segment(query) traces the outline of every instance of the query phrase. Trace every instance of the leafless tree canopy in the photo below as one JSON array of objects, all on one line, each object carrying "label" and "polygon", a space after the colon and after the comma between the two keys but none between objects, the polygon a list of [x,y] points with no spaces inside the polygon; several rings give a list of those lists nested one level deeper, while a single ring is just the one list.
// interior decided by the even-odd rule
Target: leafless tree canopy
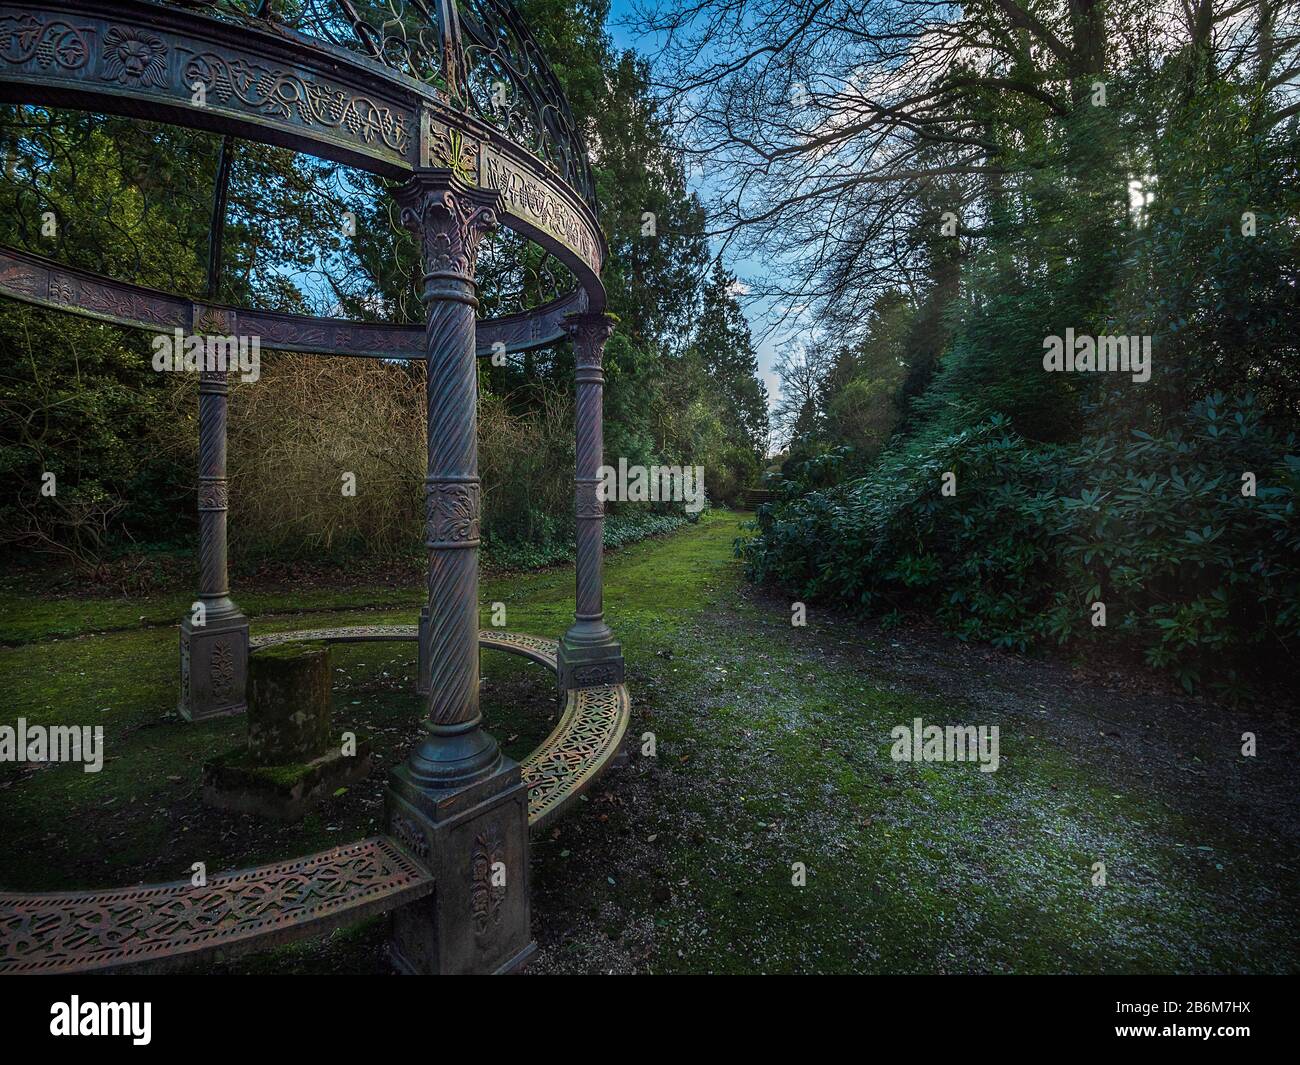
[{"label": "leafless tree canopy", "polygon": [[[1261,97],[1259,123],[1265,131],[1300,114],[1300,0],[980,0],[966,5],[922,0],[668,0],[639,7],[633,27],[666,42],[657,70],[661,89],[673,99],[709,190],[713,229],[733,254],[756,256],[771,266],[752,290],[786,316],[806,311],[848,336],[880,293],[892,289],[914,292],[927,258],[918,223],[942,209],[963,212],[963,238],[979,241],[981,200],[989,188],[1016,181],[1027,140],[1085,104],[1092,84],[1120,72],[1137,79],[1174,61],[1186,65],[1188,79],[1236,81]],[[1144,120],[1158,128],[1162,115],[1152,112]]]}]

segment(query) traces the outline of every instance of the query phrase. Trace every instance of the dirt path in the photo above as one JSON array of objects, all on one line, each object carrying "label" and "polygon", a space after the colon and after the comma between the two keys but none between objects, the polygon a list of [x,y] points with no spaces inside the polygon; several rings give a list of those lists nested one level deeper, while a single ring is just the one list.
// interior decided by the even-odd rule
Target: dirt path
[{"label": "dirt path", "polygon": [[[884,971],[1291,971],[1297,967],[1297,893],[1300,844],[1294,707],[1227,708],[1174,696],[1149,677],[1092,677],[1060,662],[1026,659],[920,630],[887,630],[812,608],[807,628],[792,628],[790,605],[745,585],[735,564],[725,567],[707,603],[636,661],[637,733],[656,731],[658,757],[638,759],[603,795],[608,821],[572,817],[561,841],[595,895],[573,904],[574,869],[541,858],[538,902],[543,970]],[[998,772],[982,774],[971,764],[916,764],[890,760],[890,729],[916,717],[935,724],[998,725],[1002,755]],[[791,885],[793,862],[805,863],[807,886]],[[1256,757],[1241,755],[1244,732],[1256,735]],[[1105,863],[1106,886],[1094,885],[1096,862]],[[702,552],[724,547],[699,536]]]}]

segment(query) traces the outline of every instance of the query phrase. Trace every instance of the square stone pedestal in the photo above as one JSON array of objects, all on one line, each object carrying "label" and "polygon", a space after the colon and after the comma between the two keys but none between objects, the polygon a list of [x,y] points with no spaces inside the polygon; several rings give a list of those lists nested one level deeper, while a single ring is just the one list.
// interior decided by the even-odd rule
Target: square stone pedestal
[{"label": "square stone pedestal", "polygon": [[487,974],[517,971],[537,949],[530,928],[527,792],[518,763],[503,758],[496,772],[467,786],[429,793],[412,786],[403,766],[393,771],[387,796],[387,820],[390,835],[431,871],[437,883],[434,894],[394,911],[389,945],[393,964],[407,974]]},{"label": "square stone pedestal", "polygon": [[625,667],[620,644],[615,640],[593,645],[572,642],[567,635],[560,642],[557,657],[557,679],[560,690],[623,683],[625,678]]},{"label": "square stone pedestal", "polygon": [[245,712],[249,645],[249,625],[244,615],[236,615],[210,621],[202,626],[194,626],[189,615],[182,620],[180,635],[181,667],[181,691],[178,709],[184,719],[195,722]]}]

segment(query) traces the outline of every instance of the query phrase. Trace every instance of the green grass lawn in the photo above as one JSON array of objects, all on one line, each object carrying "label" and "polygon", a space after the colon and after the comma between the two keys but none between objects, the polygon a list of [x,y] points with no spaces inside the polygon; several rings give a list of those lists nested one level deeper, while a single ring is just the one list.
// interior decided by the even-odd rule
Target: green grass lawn
[{"label": "green grass lawn", "polygon": [[[1032,671],[1005,655],[1000,699],[981,697],[986,676],[937,682],[900,663],[910,640],[811,609],[807,628],[791,627],[789,604],[749,589],[730,550],[741,518],[724,512],[671,536],[620,549],[606,558],[607,612],[627,654],[634,709],[632,763],[608,776],[534,846],[534,923],[541,971],[1028,971],[1032,972],[1293,971],[1297,963],[1297,843],[1269,781],[1292,780],[1291,769],[1240,757],[1237,722],[1191,732],[1178,747],[1129,745],[1088,724],[1088,706],[1117,715],[1118,694],[1076,690],[1062,674],[1055,699],[1018,678]],[[301,854],[380,831],[384,769],[400,760],[418,730],[419,702],[412,692],[413,644],[336,646],[335,720],[372,736],[380,765],[370,781],[328,801],[298,826],[272,826],[203,808],[198,795],[202,762],[239,742],[245,727],[239,718],[194,726],[176,719],[178,618],[190,598],[55,601],[10,593],[4,596],[0,680],[4,722],[103,724],[108,758],[103,772],[0,764],[0,887],[23,890],[102,887],[182,878],[201,859],[211,871]],[[420,588],[240,594],[255,630],[415,622]],[[484,654],[484,702],[489,728],[517,758],[549,732],[557,709],[547,672],[510,655]],[[890,760],[890,728],[918,717],[933,723],[998,724],[1002,767],[986,775],[971,764],[914,765]],[[382,971],[383,920],[227,965],[225,972]],[[512,631],[558,636],[572,615],[572,570],[566,568],[485,581],[481,603],[505,602]],[[791,884],[794,862],[807,868],[806,887]],[[1098,861],[1106,863],[1106,886],[1091,883]],[[640,754],[645,734],[653,734],[655,757]],[[958,653],[939,643],[934,662]]]}]

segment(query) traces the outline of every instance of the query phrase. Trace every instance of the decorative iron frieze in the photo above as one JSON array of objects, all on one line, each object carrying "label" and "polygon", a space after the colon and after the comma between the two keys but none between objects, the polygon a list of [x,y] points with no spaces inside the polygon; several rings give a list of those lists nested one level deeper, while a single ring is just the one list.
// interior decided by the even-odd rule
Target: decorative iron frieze
[{"label": "decorative iron frieze", "polygon": [[226,25],[190,12],[181,32],[175,16],[154,24],[145,10],[138,13],[140,21],[132,22],[133,8],[104,5],[104,17],[87,16],[74,22],[43,11],[0,11],[0,65],[104,96],[146,97],[177,107],[203,109],[253,117],[260,125],[271,121],[304,134],[304,150],[325,149],[328,142],[355,145],[368,157],[408,166],[416,124],[416,98],[385,78],[352,67],[350,83],[329,73],[350,66],[282,36],[276,37],[244,28],[236,37]]},{"label": "decorative iron frieze", "polygon": [[22,64],[34,60],[37,69],[45,70],[54,67],[69,71],[78,71],[84,67],[91,53],[92,28],[84,25],[78,27],[60,18],[37,17],[28,11],[17,14],[0,14],[0,57],[12,64]]},{"label": "decorative iron frieze", "polygon": [[547,182],[490,145],[485,144],[480,151],[479,185],[485,188],[494,189],[502,194],[504,207],[514,215],[533,225],[559,242],[595,273],[599,273],[602,263],[601,244],[592,223]]},{"label": "decorative iron frieze", "polygon": [[[188,301],[121,282],[84,278],[41,257],[0,246],[0,295],[74,311],[81,310],[82,281],[98,287],[86,290],[93,306],[84,308],[133,326],[164,330],[187,328],[194,317]],[[219,308],[231,324],[211,332],[258,336],[266,349],[400,359],[424,359],[425,326],[345,321],[259,311]],[[526,313],[476,323],[476,344],[478,357],[491,356],[501,343],[509,353],[552,343],[566,335],[560,322],[585,302],[586,295],[579,289],[561,296],[555,303]]]},{"label": "decorative iron frieze", "polygon": [[422,358],[424,326],[377,323],[356,323],[283,314],[242,310],[238,312],[239,333],[258,336],[263,348],[331,354],[366,355],[398,359]]},{"label": "decorative iron frieze", "polygon": [[410,143],[411,115],[367,96],[293,71],[241,57],[231,58],[213,51],[190,52],[191,58],[184,64],[181,84],[192,92],[201,83],[208,98],[220,105],[288,120],[293,119],[307,127],[317,126],[351,136],[368,145],[383,144],[397,154],[406,155]]},{"label": "decorative iron frieze", "polygon": [[132,324],[139,323],[151,326],[171,326],[175,321],[174,309],[146,293],[109,282],[84,277],[68,271],[50,270],[48,274],[48,301],[57,305]]},{"label": "decorative iron frieze", "polygon": [[10,248],[0,248],[0,294],[28,301],[113,319],[129,325],[153,329],[184,328],[188,323],[188,301],[127,284],[94,277],[44,258]]},{"label": "decorative iron frieze", "polygon": [[49,293],[48,271],[24,262],[7,259],[0,262],[0,291],[7,295],[34,300],[44,299]]}]

